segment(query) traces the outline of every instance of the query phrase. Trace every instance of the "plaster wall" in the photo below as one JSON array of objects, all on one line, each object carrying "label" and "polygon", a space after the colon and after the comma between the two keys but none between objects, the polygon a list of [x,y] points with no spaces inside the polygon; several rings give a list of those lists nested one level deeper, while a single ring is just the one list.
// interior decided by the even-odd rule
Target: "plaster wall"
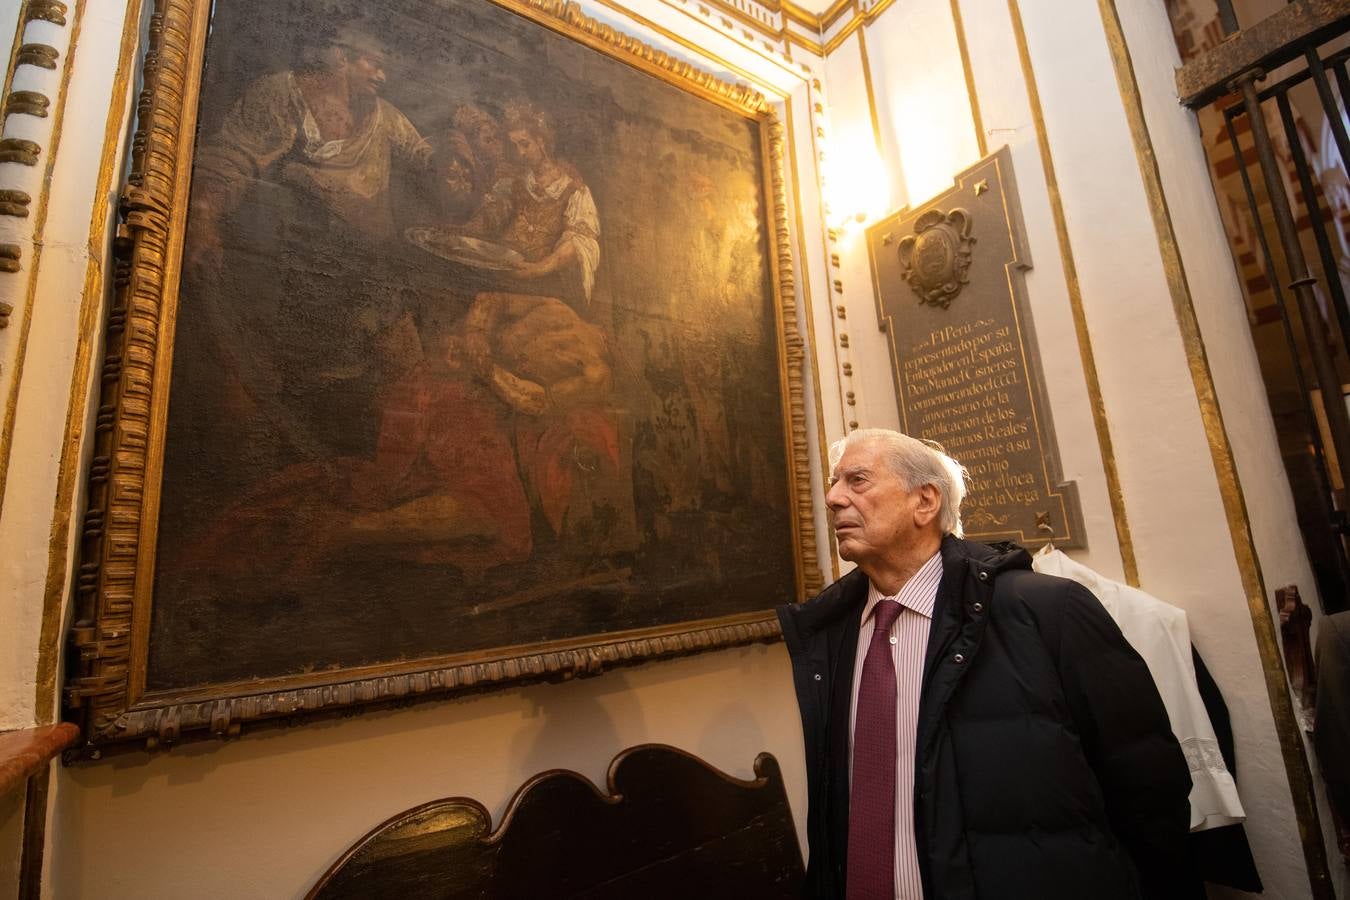
[{"label": "plaster wall", "polygon": [[530,776],[550,768],[571,768],[603,787],[607,764],[620,749],[646,742],[665,742],[693,752],[733,777],[752,778],[755,754],[772,751],[782,765],[794,812],[802,819],[805,799],[800,731],[785,650],[778,645],[739,649],[604,675],[592,680],[542,686],[253,736],[230,744],[187,746],[155,759],[139,755],[61,771],[57,780],[51,897],[135,898],[139,897],[300,898],[346,847],[391,814],[440,797],[469,796],[481,801],[499,824],[512,792]]},{"label": "plaster wall", "polygon": [[[7,274],[0,286],[0,298],[12,307],[7,327],[0,334],[0,422],[14,422],[13,432],[0,438],[0,543],[7,550],[0,559],[0,610],[11,627],[0,630],[0,730],[22,727],[33,722],[38,633],[41,619],[41,587],[45,578],[48,544],[44,530],[31,528],[31,522],[50,522],[51,504],[37,483],[51,475],[41,464],[46,460],[29,460],[25,455],[33,450],[25,441],[44,428],[28,411],[48,384],[41,372],[26,383],[25,350],[31,343],[31,328],[43,310],[29,301],[30,289],[41,271],[36,271],[31,238],[36,216],[32,210],[27,217],[5,216],[0,222],[0,241],[20,247],[20,271]],[[19,25],[20,3],[10,0],[0,5],[0,32],[16,50],[21,42],[44,43],[58,51],[58,65],[52,70],[27,65],[14,68],[13,88],[38,91],[58,103],[64,63],[70,54],[70,29],[46,22],[36,22],[26,30]],[[2,123],[4,136],[30,140],[42,147],[37,167],[14,162],[0,163],[0,187],[25,190],[32,197],[42,189],[41,172],[47,169],[53,143],[51,118],[16,115]]]},{"label": "plaster wall", "polygon": [[[2,585],[18,572],[20,566],[5,556],[0,562],[0,621],[14,622],[14,627],[0,629],[0,731],[16,728],[28,721],[31,709],[32,679],[36,666],[36,644],[27,639],[34,626],[19,602],[5,596]],[[0,798],[0,900],[10,900],[18,895],[19,869],[22,849],[24,798],[22,793],[17,792]],[[0,4],[0,36],[12,45],[16,35],[20,0],[3,0]],[[0,332],[0,347],[15,344],[14,335]],[[0,170],[12,167],[0,166]]]},{"label": "plaster wall", "polygon": [[[1065,204],[1072,232],[1108,251],[1086,254],[1081,268],[1090,329],[1099,337],[1099,362],[1107,410],[1118,433],[1117,456],[1144,588],[1189,611],[1193,640],[1222,688],[1233,716],[1243,802],[1254,815],[1247,830],[1270,894],[1297,897],[1307,893],[1306,875],[1275,726],[1212,459],[1184,351],[1130,134],[1120,105],[1090,105],[1091,93],[1107,93],[1114,79],[1099,11],[1084,3],[1071,9],[1035,0],[1024,5],[1035,58],[1043,73],[1047,126],[1063,163]],[[1208,194],[1194,121],[1159,98],[1173,65],[1144,50],[1134,58],[1142,93],[1155,113],[1152,132],[1190,289],[1205,338],[1228,433],[1243,484],[1253,491],[1246,503],[1268,518],[1257,538],[1265,538],[1276,521],[1292,533],[1293,512],[1250,343],[1243,326],[1233,327],[1233,314],[1241,315],[1241,299],[1223,243],[1212,194]],[[1268,539],[1256,545],[1263,569],[1303,572],[1302,584],[1312,584],[1301,548]],[[1052,20],[1072,28],[1081,40],[1037,49],[1037,31],[1030,22]],[[1130,9],[1130,25],[1167,29],[1164,11],[1146,19],[1139,9]],[[1142,49],[1155,45],[1137,28],[1132,28]],[[1107,193],[1117,200],[1113,210],[1100,201]],[[1267,599],[1275,584],[1266,580]]]},{"label": "plaster wall", "polygon": [[871,276],[858,215],[875,218],[903,199],[903,171],[895,142],[887,142],[873,124],[870,75],[864,65],[865,53],[861,31],[845,39],[826,61],[826,80],[830,94],[829,116],[823,168],[826,220],[831,230],[830,250],[839,260],[832,269],[829,302],[834,312],[836,334],[831,365],[838,372],[850,365],[852,374],[843,376],[845,396],[845,424],[849,427],[900,427],[885,335],[878,331],[871,294]]},{"label": "plaster wall", "polygon": [[[0,642],[0,730],[15,727],[24,720],[28,702],[24,689],[25,681],[31,679],[35,661],[35,649],[23,641],[17,640],[19,635],[27,633],[26,623],[20,622],[19,627],[5,630]],[[12,44],[16,35],[20,0],[4,0],[0,5],[0,36]],[[0,599],[0,609],[15,615],[22,614],[17,603]],[[7,560],[0,563],[0,572],[7,581],[18,567]],[[15,341],[13,334],[0,333],[0,343],[12,345]],[[0,166],[0,170],[13,168],[9,166]]]},{"label": "plaster wall", "polygon": [[[1121,4],[1118,11],[1144,101],[1144,110],[1197,317],[1207,345],[1222,351],[1208,353],[1206,360],[1223,407],[1223,423],[1239,473],[1253,541],[1256,547],[1268,598],[1280,585],[1297,584],[1314,613],[1314,634],[1321,611],[1316,586],[1298,529],[1288,526],[1296,514],[1288,480],[1278,476],[1283,466],[1256,353],[1252,342],[1238,276],[1230,255],[1221,252],[1228,244],[1219,210],[1207,178],[1208,168],[1194,117],[1174,103],[1163,102],[1174,70],[1181,62],[1174,43],[1163,39],[1170,29],[1166,16],[1153,15],[1133,4]],[[1345,866],[1338,865],[1326,797],[1319,778],[1316,785],[1332,878],[1339,896],[1344,896],[1350,881]],[[1233,606],[1223,598],[1211,597],[1210,615],[1224,616]],[[1317,761],[1308,745],[1309,762],[1316,773]],[[1251,24],[1264,16],[1252,15],[1241,20]]]},{"label": "plaster wall", "polygon": [[888,125],[882,129],[882,145],[894,145],[902,176],[897,205],[912,206],[952,186],[952,176],[981,158],[953,15],[948,3],[895,3],[866,30],[878,116]]},{"label": "plaster wall", "polygon": [[[1130,536],[1144,589],[1188,611],[1194,640],[1226,695],[1237,735],[1240,790],[1252,816],[1247,828],[1270,896],[1305,897],[1308,883],[1284,765],[1211,448],[1163,263],[1159,240],[1097,4],[1023,0],[1019,7],[1026,47],[1039,91],[1043,122],[1037,123],[1018,61],[1017,35],[1007,0],[962,0],[960,4],[977,100],[990,152],[1007,143],[1013,154],[1034,267],[1027,284],[1065,474],[1080,484],[1088,546],[1072,555],[1109,576],[1122,579],[1124,571],[1092,404],[1101,403],[1112,442]],[[1238,470],[1253,517],[1253,538],[1269,591],[1286,581],[1312,586],[1246,326],[1239,292],[1206,173],[1194,119],[1176,105],[1171,73],[1178,62],[1162,5],[1121,4],[1146,109],[1182,256]],[[878,90],[870,110],[832,105],[833,133],[845,140],[876,115],[881,148],[898,147],[905,201],[916,204],[941,191],[965,164],[972,133],[968,105],[950,97],[941,105],[943,61],[924,51],[944,47],[955,56],[950,13],[942,4],[896,1],[867,26],[867,49]],[[862,425],[888,425],[886,413],[874,412],[890,383],[889,360],[864,331],[864,313],[874,307],[866,278],[844,282],[855,347],[853,362],[869,401]],[[1101,391],[1090,395],[1073,317],[1073,294],[1077,292]],[[1037,142],[1038,123],[1045,131],[1056,181],[1049,184]],[[836,72],[851,64],[844,44],[828,61],[831,90],[837,90]],[[934,157],[950,161],[944,179],[926,167],[928,146],[945,148]],[[1055,202],[1062,208],[1070,267],[1056,237]],[[847,249],[846,271],[867,253],[858,240]]]},{"label": "plaster wall", "polygon": [[[665,742],[692,751],[732,775],[751,778],[754,755],[767,750],[779,758],[800,823],[805,813],[800,730],[785,651],[780,645],[732,650],[607,674],[598,679],[537,687],[267,733],[226,745],[200,744],[152,758],[136,753],[100,765],[56,769],[48,837],[45,894],[60,898],[140,896],[262,897],[301,896],[349,843],[395,812],[436,797],[460,795],[478,798],[500,819],[514,790],[541,769],[573,768],[603,786],[607,764],[620,749],[644,742]],[[15,695],[6,723],[19,728],[42,718],[34,677],[45,597],[69,597],[69,543],[49,559],[49,540],[75,520],[83,478],[69,504],[55,509],[66,427],[88,433],[92,379],[78,380],[80,355],[95,359],[100,322],[80,319],[86,277],[102,297],[103,239],[90,247],[91,227],[110,211],[109,198],[92,196],[126,6],[102,4],[84,10],[67,120],[70,138],[56,170],[48,234],[53,236],[41,296],[58,298],[35,315],[24,387],[26,402],[47,404],[44,412],[25,411],[14,440],[28,441],[15,475],[0,527],[29,550],[29,569],[0,583],[20,626],[4,636],[26,650],[3,679]],[[813,72],[749,53],[733,36],[678,8],[653,1],[631,19],[601,5],[586,10],[613,19],[669,53],[690,57],[691,32],[706,46],[696,61],[732,81],[752,81],[777,104],[803,176],[789,181],[798,298],[808,319],[813,296],[825,296],[826,263],[815,166]],[[808,440],[816,447],[827,430],[843,433],[838,384],[834,381],[808,411]],[[17,852],[20,815],[6,810],[1,838]],[[124,134],[132,89],[114,101],[115,133]],[[830,554],[821,514],[822,559]]]}]

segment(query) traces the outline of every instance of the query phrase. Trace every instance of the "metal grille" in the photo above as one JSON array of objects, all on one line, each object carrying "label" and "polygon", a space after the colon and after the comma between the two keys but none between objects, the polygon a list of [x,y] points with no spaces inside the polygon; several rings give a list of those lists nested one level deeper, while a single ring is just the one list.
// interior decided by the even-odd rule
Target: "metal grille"
[{"label": "metal grille", "polygon": [[[1350,30],[1350,3],[1300,0],[1244,31],[1229,0],[1218,0],[1218,13],[1225,40],[1178,71],[1178,88],[1185,105],[1198,109],[1217,99],[1245,195],[1261,264],[1271,289],[1297,391],[1297,428],[1307,438],[1303,453],[1312,457],[1305,471],[1290,471],[1291,481],[1311,481],[1311,490],[1294,491],[1305,542],[1317,572],[1325,612],[1345,610],[1350,577],[1345,538],[1350,529],[1345,492],[1350,485],[1350,419],[1342,387],[1350,378],[1350,311],[1343,267],[1350,263],[1350,254],[1308,154],[1290,93],[1311,81],[1314,86],[1343,167],[1350,157],[1346,102],[1350,94],[1350,48],[1321,55]],[[1292,68],[1294,73],[1263,87],[1268,70]],[[1288,146],[1282,161],[1275,146],[1279,135]]]}]

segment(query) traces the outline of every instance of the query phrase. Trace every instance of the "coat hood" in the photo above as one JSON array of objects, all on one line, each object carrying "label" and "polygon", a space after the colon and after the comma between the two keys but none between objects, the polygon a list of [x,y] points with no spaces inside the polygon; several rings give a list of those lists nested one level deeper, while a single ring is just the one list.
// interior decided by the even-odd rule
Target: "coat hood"
[{"label": "coat hood", "polygon": [[941,549],[945,571],[956,561],[966,561],[978,571],[986,571],[995,576],[1005,571],[1023,569],[1032,570],[1032,558],[1030,552],[1018,544],[1007,541],[987,544],[963,540],[949,535],[943,538]]}]

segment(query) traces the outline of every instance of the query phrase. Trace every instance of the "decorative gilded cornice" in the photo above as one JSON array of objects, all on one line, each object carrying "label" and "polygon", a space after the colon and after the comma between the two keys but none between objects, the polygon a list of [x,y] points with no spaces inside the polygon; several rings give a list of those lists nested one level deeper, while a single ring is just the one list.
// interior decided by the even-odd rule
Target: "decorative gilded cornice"
[{"label": "decorative gilded cornice", "polygon": [[74,46],[86,0],[69,4],[55,0],[26,0],[21,7],[0,97],[5,98],[0,106],[0,329],[10,325],[0,340],[0,395],[3,399],[3,418],[0,422],[0,505],[4,499],[13,429],[36,288],[36,278],[54,157],[61,131],[61,112],[72,72],[70,48]]},{"label": "decorative gilded cornice", "polygon": [[[9,116],[20,115],[42,118],[48,118],[51,99],[44,91],[36,89],[10,90],[19,68],[29,67],[56,71],[61,50],[49,43],[29,39],[30,24],[40,21],[50,26],[65,27],[68,5],[60,0],[26,0],[20,13],[16,36],[17,47],[5,77],[5,98],[0,111],[0,129],[8,130]],[[41,143],[32,139],[31,131],[25,131],[25,137],[0,135],[0,163],[10,162],[36,167],[42,151]],[[0,187],[0,215],[26,218],[31,197],[23,190]],[[19,255],[6,253],[0,271],[15,272],[20,270]],[[45,27],[40,34],[34,28],[33,38],[43,37],[50,33],[50,27]],[[8,244],[12,249],[20,245]]]},{"label": "decorative gilded cornice", "polygon": [[39,20],[47,21],[59,26],[65,26],[67,22],[65,16],[68,11],[68,5],[60,0],[29,0],[25,9],[24,22]]},{"label": "decorative gilded cornice", "polygon": [[29,205],[31,201],[30,195],[23,191],[17,190],[0,190],[0,215],[7,215],[15,217],[24,218],[29,215]]},{"label": "decorative gilded cornice", "polygon": [[[823,56],[821,18],[786,0],[769,0],[765,3],[754,0],[663,0],[667,5],[692,15],[730,34],[750,50],[775,62],[793,67],[799,64],[792,56],[793,47],[802,48],[817,57]],[[809,66],[801,65],[798,74],[811,71]]]},{"label": "decorative gilded cornice", "polygon": [[30,65],[48,69],[56,69],[59,52],[56,48],[50,45],[37,43],[32,43],[21,46],[16,60],[18,65]]},{"label": "decorative gilded cornice", "polygon": [[0,163],[7,162],[17,163],[28,166],[35,166],[38,162],[42,147],[34,141],[18,138],[5,138],[0,140]]},{"label": "decorative gilded cornice", "polygon": [[15,91],[10,93],[4,104],[4,115],[23,114],[43,118],[47,117],[50,104],[50,99],[43,94],[33,91]]}]

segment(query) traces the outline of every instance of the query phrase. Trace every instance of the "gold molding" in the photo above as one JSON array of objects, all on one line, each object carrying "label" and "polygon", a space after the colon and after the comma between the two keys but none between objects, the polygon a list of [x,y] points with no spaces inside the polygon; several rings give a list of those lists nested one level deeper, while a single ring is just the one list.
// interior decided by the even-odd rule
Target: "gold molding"
[{"label": "gold molding", "polygon": [[823,60],[825,53],[823,44],[817,41],[813,41],[806,37],[798,34],[791,30],[785,30],[783,34],[784,41],[790,46],[798,46],[809,51]]},{"label": "gold molding", "polygon": [[783,337],[781,379],[784,394],[782,411],[789,434],[785,437],[786,458],[790,461],[790,484],[795,504],[793,523],[796,540],[797,580],[808,598],[824,587],[817,552],[814,512],[806,429],[803,372],[805,347],[798,321],[794,269],[787,209],[785,165],[785,138],[782,124],[767,106],[761,113],[762,121],[767,119],[768,143],[763,152],[772,200],[776,251],[769,254],[770,268],[777,275],[780,331]]},{"label": "gold molding", "polygon": [[[288,719],[300,713],[337,713],[356,705],[402,703],[420,696],[488,689],[527,681],[595,674],[615,666],[776,639],[779,631],[771,610],[517,647],[455,654],[400,663],[182,691],[146,693],[145,671],[161,465],[176,302],[204,50],[211,0],[154,0],[128,183],[122,195],[124,217],[117,242],[117,288],[107,321],[108,345],[101,372],[103,389],[95,427],[71,651],[79,660],[79,673],[66,682],[67,707],[84,719],[86,744],[74,755],[96,759],[105,746],[143,742],[152,749],[185,736],[237,735],[243,724]],[[730,83],[582,13],[576,5],[555,0],[494,0],[496,5],[751,120],[759,129],[764,198],[772,213],[770,265],[783,392],[784,444],[790,450],[786,489],[794,510],[795,562],[803,594],[820,586],[801,367],[805,351],[799,328],[786,200],[783,130],[768,99],[750,87]]]},{"label": "gold molding", "polygon": [[[706,24],[711,24],[711,16],[713,12],[726,16],[751,29],[762,38],[782,42],[785,48],[782,52],[786,57],[786,50],[792,45],[799,46],[823,58],[823,48],[819,41],[812,41],[809,37],[795,33],[789,26],[789,22],[811,29],[819,36],[818,22],[802,8],[789,4],[777,8],[755,3],[770,12],[782,15],[782,24],[775,27],[725,0],[698,0],[696,6],[703,15],[696,15],[687,8],[687,4],[664,0],[672,8]],[[748,46],[761,57],[782,66],[783,62],[772,55],[767,55],[753,43]],[[638,14],[604,0],[598,1],[627,16],[639,18]]]},{"label": "gold molding", "polygon": [[[813,170],[822,190],[822,203],[820,207],[822,218],[822,245],[824,256],[832,260],[836,256],[832,253],[831,245],[835,240],[835,233],[824,218],[823,181],[819,168],[820,162],[825,156],[819,142],[823,134],[819,128],[810,128],[809,133],[813,157]],[[831,344],[832,364],[836,372],[841,372],[846,364],[840,358],[840,348],[848,346],[846,335],[841,342],[841,334],[838,327],[839,319],[832,314],[828,316],[831,324],[830,340]],[[838,386],[842,433],[847,434],[849,418],[844,383],[841,376]],[[829,534],[832,547],[835,541],[832,529]],[[818,83],[812,83],[816,90],[820,90]],[[838,567],[836,559],[835,564],[836,572]]]},{"label": "gold molding", "polygon": [[789,0],[779,0],[779,10],[787,20],[819,33],[821,29],[821,17],[808,11]]},{"label": "gold molding", "polygon": [[37,165],[42,149],[40,145],[33,141],[19,138],[2,138],[0,142],[0,162],[11,162],[29,166]]},{"label": "gold molding", "polygon": [[68,593],[68,558],[75,489],[83,474],[80,463],[84,444],[90,388],[89,378],[106,288],[103,267],[104,255],[108,252],[106,236],[109,217],[114,214],[106,205],[117,173],[116,160],[123,127],[124,98],[129,90],[139,36],[144,0],[130,0],[125,18],[118,59],[113,80],[96,185],[92,198],[87,248],[88,259],[78,321],[78,344],[72,374],[53,514],[36,671],[35,706],[38,724],[51,724],[57,711],[57,668],[64,603]]},{"label": "gold molding", "polygon": [[[12,91],[13,77],[18,64],[18,55],[23,42],[23,38],[27,23],[24,12],[22,9],[18,17],[10,55],[4,77],[3,86],[0,90],[0,96],[8,97]],[[4,124],[0,122],[0,128]]]},{"label": "gold molding", "polygon": [[61,0],[28,0],[24,15],[25,21],[42,20],[50,22],[59,26],[67,25],[65,15],[68,10],[67,4]]},{"label": "gold molding", "polygon": [[859,14],[853,18],[831,38],[825,41],[822,48],[822,55],[827,57],[836,50],[855,32],[860,30],[867,20],[865,15]]},{"label": "gold molding", "polygon": [[[700,0],[709,8],[728,15],[758,32],[761,36],[780,41],[789,46],[799,46],[823,58],[834,52],[855,32],[874,21],[893,4],[896,0],[880,0],[864,10],[856,0],[836,0],[821,14],[813,14],[788,0],[780,0],[776,3],[758,4],[771,13],[782,15],[782,26],[775,28],[724,0]],[[821,40],[816,41],[792,31],[788,26],[789,22],[815,32]],[[851,14],[852,18],[833,36],[826,40],[825,35],[840,19]]]},{"label": "gold molding", "polygon": [[[784,103],[788,153],[793,191],[793,209],[797,233],[797,248],[801,262],[804,315],[813,385],[818,450],[823,482],[828,482],[829,468],[822,385],[820,375],[821,354],[816,336],[805,235],[800,186],[801,176],[796,149],[796,134],[791,106],[792,100],[790,96]],[[833,581],[840,577],[839,562],[836,554],[832,552],[830,561]],[[806,99],[809,110],[811,101],[810,88],[808,84]],[[833,531],[829,533],[833,545]]]},{"label": "gold molding", "polygon": [[786,30],[786,22],[782,27],[777,28],[732,4],[723,0],[699,0],[716,11],[729,16],[741,24],[753,29],[762,37],[766,37],[776,40],[783,40],[783,34]]},{"label": "gold molding", "polygon": [[855,15],[836,35],[825,42],[823,50],[823,54],[827,56],[841,45],[851,34],[864,28],[883,14],[896,0],[879,0],[864,11],[855,4],[851,8]]},{"label": "gold molding", "polygon": [[1241,578],[1264,671],[1267,693],[1276,726],[1293,805],[1295,809],[1312,898],[1319,900],[1335,900],[1308,761],[1288,688],[1284,664],[1250,525],[1250,521],[1230,441],[1227,434],[1187,276],[1146,117],[1143,100],[1115,0],[1098,0],[1100,15],[1151,214],[1170,296],[1179,328],[1224,509],[1236,563]]},{"label": "gold molding", "polygon": [[857,12],[856,0],[834,0],[830,7],[825,10],[819,17],[819,29],[822,34],[850,10]]},{"label": "gold molding", "polygon": [[983,125],[974,77],[959,0],[950,0],[951,12],[969,100],[972,122],[975,130],[979,155],[981,159],[988,155],[987,139]]},{"label": "gold molding", "polygon": [[[732,63],[708,49],[704,48],[612,0],[595,0],[601,5],[623,16],[636,24],[653,32],[704,59],[714,62],[760,88],[780,97],[786,95],[783,90],[772,85],[765,85],[760,77]],[[777,66],[798,79],[804,79],[808,77],[806,72],[798,71],[780,60],[765,55],[756,48],[746,48],[754,50],[759,57]],[[705,27],[716,28],[710,20],[696,15],[681,7],[674,8]],[[735,40],[735,36],[724,32],[718,32]]]},{"label": "gold molding", "polygon": [[40,92],[32,91],[14,91],[5,96],[3,114],[7,121],[8,116],[16,114],[23,114],[41,118],[49,116],[50,99]]},{"label": "gold molding", "polygon": [[1025,82],[1051,207],[1075,331],[1108,491],[1125,581],[1132,586],[1139,586],[1139,574],[1107,417],[1090,336],[1087,326],[1083,298],[1042,107],[1018,0],[1007,0],[1021,67]]},{"label": "gold molding", "polygon": [[27,192],[13,189],[0,190],[0,214],[23,218],[29,217],[29,207],[32,198]]},{"label": "gold molding", "polygon": [[870,66],[870,62],[867,51],[864,30],[857,30],[857,37],[867,103],[876,149],[879,159],[885,160],[885,150]]},{"label": "gold molding", "polygon": [[[37,43],[26,43],[20,47],[16,61],[20,65],[28,65],[53,70],[57,69],[57,61],[60,55],[58,50],[50,45]],[[29,20],[25,19],[25,26]]]}]

